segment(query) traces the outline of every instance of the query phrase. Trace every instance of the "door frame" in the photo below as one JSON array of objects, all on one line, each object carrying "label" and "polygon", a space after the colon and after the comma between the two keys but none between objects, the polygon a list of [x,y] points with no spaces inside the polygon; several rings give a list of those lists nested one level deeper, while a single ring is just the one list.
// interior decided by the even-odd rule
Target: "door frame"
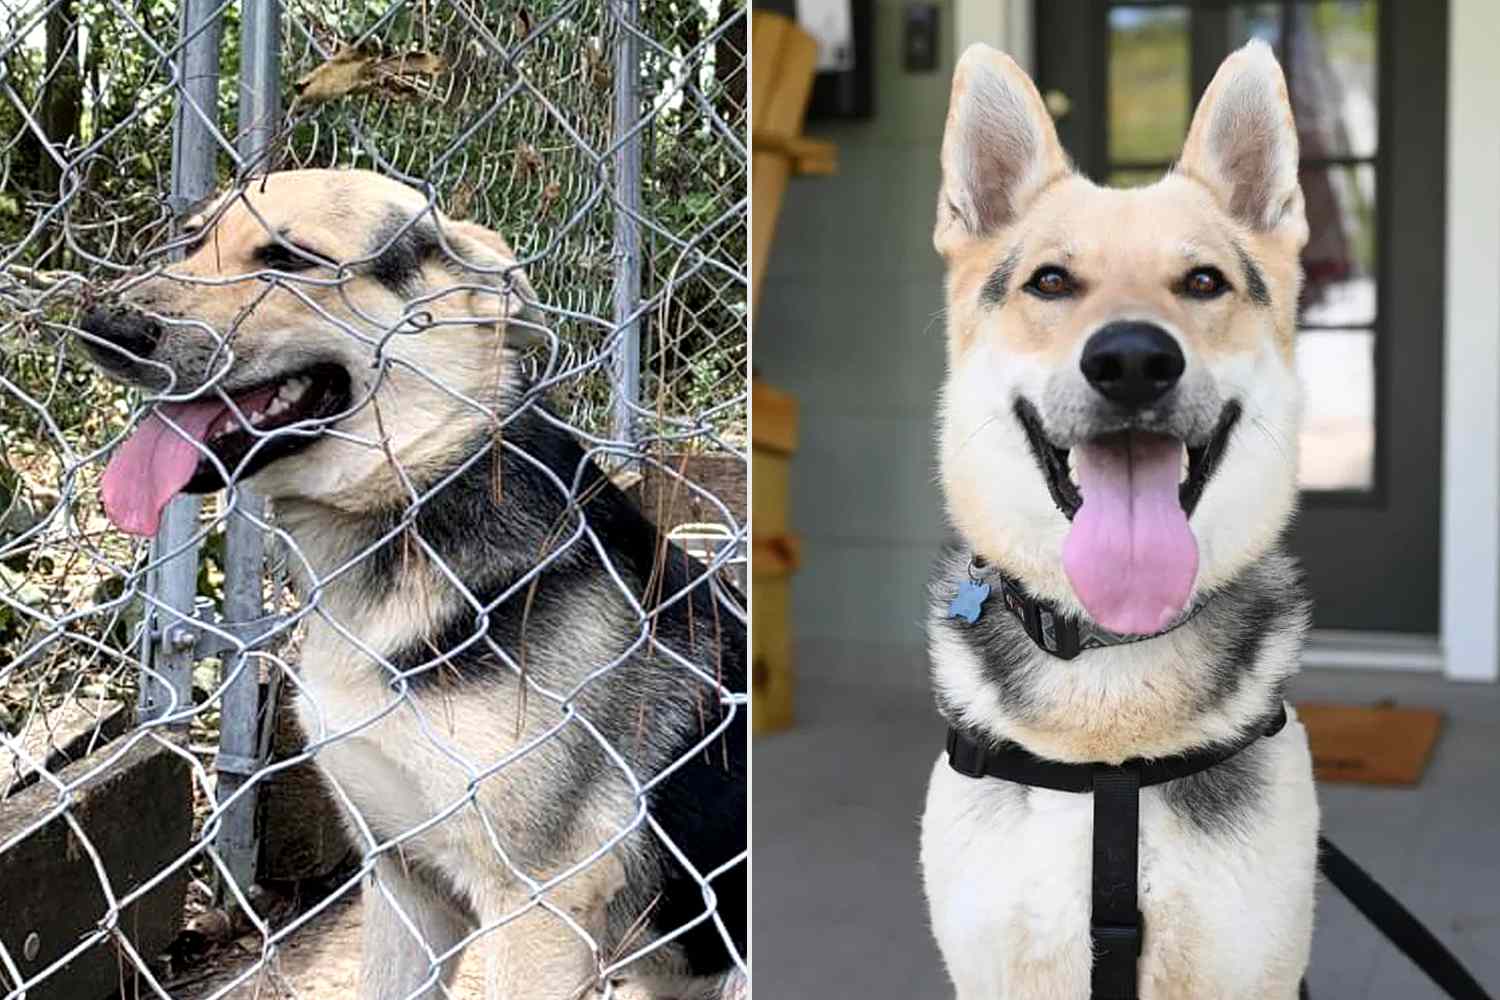
[{"label": "door frame", "polygon": [[1445,675],[1453,680],[1500,681],[1500,282],[1500,185],[1500,129],[1496,129],[1495,110],[1500,104],[1500,8],[1490,0],[1449,0],[1448,94],[1444,320],[1446,330],[1441,548],[1441,632]]},{"label": "door frame", "polygon": [[[1500,682],[1500,282],[1500,185],[1500,130],[1495,130],[1494,111],[1500,104],[1500,6],[1489,0],[1449,0],[1445,210],[1444,336],[1440,526],[1440,635],[1433,637],[1406,636],[1383,643],[1379,635],[1342,636],[1330,633],[1316,636],[1307,659],[1320,665],[1432,670],[1438,662],[1448,680]],[[954,55],[976,41],[1009,50],[1027,72],[1035,70],[1034,10],[1031,0],[954,0]]]}]

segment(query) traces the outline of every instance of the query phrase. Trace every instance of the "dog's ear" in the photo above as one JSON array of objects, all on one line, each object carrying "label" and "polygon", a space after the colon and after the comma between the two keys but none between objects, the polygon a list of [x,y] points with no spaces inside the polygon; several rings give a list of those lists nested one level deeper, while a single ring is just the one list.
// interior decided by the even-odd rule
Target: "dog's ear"
[{"label": "dog's ear", "polygon": [[1052,179],[1071,170],[1050,117],[1032,81],[1009,56],[982,44],[973,44],[964,52],[955,71],[941,154],[942,179],[933,245],[945,255],[970,239],[988,237],[1015,220],[1032,196]]},{"label": "dog's ear", "polygon": [[1215,193],[1224,209],[1250,229],[1265,232],[1284,228],[1306,240],[1305,210],[1298,180],[1298,140],[1284,76],[1268,44],[1255,39],[1225,59],[1200,100],[1177,168],[1203,181]]},{"label": "dog's ear", "polygon": [[523,348],[548,339],[545,318],[538,306],[539,300],[524,271],[517,265],[516,256],[503,237],[491,230],[474,223],[444,220],[442,227],[445,238],[466,269],[467,280],[489,286],[493,291],[472,293],[474,315],[495,315],[504,323],[506,340],[514,347]]}]

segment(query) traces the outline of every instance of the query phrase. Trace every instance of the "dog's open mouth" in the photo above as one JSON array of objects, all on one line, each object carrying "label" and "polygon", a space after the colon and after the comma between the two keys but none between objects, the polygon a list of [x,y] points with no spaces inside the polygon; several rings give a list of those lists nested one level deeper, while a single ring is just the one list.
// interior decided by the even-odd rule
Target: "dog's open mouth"
[{"label": "dog's open mouth", "polygon": [[1223,409],[1213,434],[1203,444],[1190,446],[1175,437],[1140,429],[1115,430],[1067,450],[1050,442],[1032,405],[1018,400],[1015,411],[1055,503],[1071,523],[1062,551],[1063,566],[1078,598],[1095,622],[1116,633],[1143,635],[1164,630],[1187,609],[1198,567],[1198,545],[1188,521],[1221,459],[1241,410],[1232,402]]},{"label": "dog's open mouth", "polygon": [[[1053,445],[1045,433],[1035,408],[1026,400],[1017,400],[1014,413],[1025,432],[1034,457],[1043,474],[1054,503],[1069,520],[1073,519],[1082,503],[1077,476],[1075,451]],[[1178,490],[1179,504],[1190,518],[1214,472],[1240,416],[1241,408],[1237,402],[1230,402],[1224,407],[1214,433],[1206,443],[1184,448],[1186,460]]]},{"label": "dog's open mouth", "polygon": [[[100,485],[109,518],[122,530],[147,536],[156,534],[165,505],[180,492],[204,493],[226,486],[222,471],[243,478],[311,445],[321,435],[321,422],[346,410],[350,401],[349,372],[337,364],[318,364],[230,394],[231,404],[215,393],[189,402],[159,404],[115,451]],[[306,429],[293,426],[314,421]]]}]

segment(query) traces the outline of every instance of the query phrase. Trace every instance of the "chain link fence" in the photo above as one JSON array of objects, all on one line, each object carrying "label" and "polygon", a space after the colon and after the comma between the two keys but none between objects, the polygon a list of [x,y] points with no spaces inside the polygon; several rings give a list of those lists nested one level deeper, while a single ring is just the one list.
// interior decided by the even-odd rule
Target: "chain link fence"
[{"label": "chain link fence", "polygon": [[747,414],[747,14],[742,0],[399,0],[0,0],[0,997],[717,997],[747,993],[744,676]]}]

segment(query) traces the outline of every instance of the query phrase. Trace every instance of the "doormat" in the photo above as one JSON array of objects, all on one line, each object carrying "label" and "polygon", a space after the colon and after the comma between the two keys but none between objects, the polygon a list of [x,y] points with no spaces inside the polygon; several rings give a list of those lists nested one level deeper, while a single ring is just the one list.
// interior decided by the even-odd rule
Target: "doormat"
[{"label": "doormat", "polygon": [[1399,708],[1392,705],[1358,706],[1308,703],[1296,705],[1297,716],[1307,729],[1316,777],[1319,781],[1384,785],[1415,785],[1420,781],[1441,728],[1442,716],[1437,710],[1421,708]]}]

